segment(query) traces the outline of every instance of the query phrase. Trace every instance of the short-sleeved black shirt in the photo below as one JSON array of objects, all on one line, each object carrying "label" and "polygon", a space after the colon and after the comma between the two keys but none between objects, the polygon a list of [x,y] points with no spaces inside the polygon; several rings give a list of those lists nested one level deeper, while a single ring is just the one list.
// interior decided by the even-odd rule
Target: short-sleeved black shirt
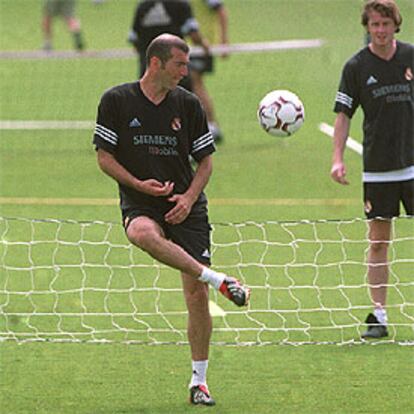
[{"label": "short-sleeved black shirt", "polygon": [[414,87],[413,83],[414,63],[414,45],[397,41],[397,51],[390,61],[384,60],[372,53],[368,47],[364,48],[355,55],[345,64],[335,102],[334,111],[344,113],[351,118],[360,104],[364,113],[363,132],[363,150],[364,172],[383,172],[401,169],[414,165]]},{"label": "short-sleeved black shirt", "polygon": [[[117,161],[133,175],[141,180],[153,178],[161,182],[171,181],[175,183],[174,193],[182,194],[189,188],[194,174],[191,164],[190,156],[198,162],[215,151],[214,141],[207,125],[205,114],[197,97],[193,94],[180,87],[170,91],[160,104],[156,105],[143,94],[138,81],[117,86],[105,92],[99,104],[96,126],[93,142],[96,146],[114,155]],[[167,197],[154,197],[134,190],[126,186],[119,184],[122,209],[138,206],[156,207],[166,212],[174,205],[167,201]],[[193,212],[199,207],[205,207],[206,197],[202,192],[193,208]]]},{"label": "short-sleeved black shirt", "polygon": [[193,15],[191,7],[187,0],[145,0],[139,4],[136,10],[132,26],[132,30],[136,38],[136,45],[140,53],[144,54],[149,44],[154,38],[163,33],[169,33],[182,38],[187,35],[192,31],[198,31],[198,24]]}]

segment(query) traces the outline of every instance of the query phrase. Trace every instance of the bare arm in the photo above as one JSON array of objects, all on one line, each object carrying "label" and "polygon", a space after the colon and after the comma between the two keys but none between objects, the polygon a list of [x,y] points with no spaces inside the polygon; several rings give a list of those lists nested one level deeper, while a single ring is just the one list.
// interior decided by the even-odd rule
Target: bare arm
[{"label": "bare arm", "polygon": [[332,164],[331,173],[331,178],[335,181],[341,184],[346,185],[350,183],[345,179],[346,174],[346,169],[343,158],[347,139],[349,134],[350,124],[350,119],[347,115],[342,112],[339,112],[336,118],[334,128],[334,144]]},{"label": "bare arm", "polygon": [[205,39],[199,31],[193,31],[189,33],[189,35],[194,44],[198,45],[199,46],[203,49],[206,54],[210,54],[210,47],[208,42],[206,38]]},{"label": "bare arm", "polygon": [[101,170],[118,182],[135,190],[141,192],[154,196],[165,196],[171,194],[171,193],[175,184],[170,182],[162,183],[154,179],[145,180],[143,181],[136,178],[123,167],[115,158],[112,154],[102,149],[98,149],[97,156],[98,164]]},{"label": "bare arm", "polygon": [[228,16],[227,9],[223,6],[222,6],[218,8],[217,13],[219,23],[221,40],[221,44],[226,45],[229,43],[228,32]]},{"label": "bare arm", "polygon": [[185,220],[189,214],[193,205],[196,201],[208,182],[212,172],[212,156],[208,155],[200,161],[190,186],[184,194],[175,194],[168,200],[177,203],[165,216],[166,221],[171,224],[178,224]]}]

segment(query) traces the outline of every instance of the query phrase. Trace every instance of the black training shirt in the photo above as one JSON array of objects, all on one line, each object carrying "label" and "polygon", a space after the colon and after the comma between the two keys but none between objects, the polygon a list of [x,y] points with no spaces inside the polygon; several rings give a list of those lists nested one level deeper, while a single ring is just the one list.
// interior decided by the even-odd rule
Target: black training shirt
[{"label": "black training shirt", "polygon": [[[198,162],[215,151],[214,141],[207,125],[205,114],[196,96],[180,87],[170,91],[162,102],[156,105],[143,94],[138,81],[117,86],[105,92],[99,103],[96,127],[93,142],[96,146],[114,155],[117,161],[133,175],[141,180],[153,178],[163,183],[167,181],[175,182],[174,193],[181,194],[187,190],[191,183],[194,173],[191,165],[190,156]],[[135,205],[156,206],[165,211],[172,207],[165,197],[154,197],[134,190],[126,186],[119,184],[122,208],[127,208]],[[206,202],[203,192],[195,206]]]},{"label": "black training shirt", "polygon": [[363,132],[363,150],[364,172],[383,172],[401,169],[414,165],[414,89],[413,84],[414,62],[414,45],[397,41],[397,51],[390,61],[384,60],[372,53],[368,47],[361,50],[346,63],[343,70],[339,88],[336,97],[334,111],[344,113],[351,118],[360,104],[364,113]]},{"label": "black training shirt", "polygon": [[175,35],[182,38],[193,31],[198,31],[199,27],[197,22],[193,15],[191,7],[188,1],[184,0],[147,0],[140,3],[136,10],[132,26],[133,38],[131,39],[136,45],[141,54],[145,52],[149,44],[154,38],[163,33],[167,33]]}]

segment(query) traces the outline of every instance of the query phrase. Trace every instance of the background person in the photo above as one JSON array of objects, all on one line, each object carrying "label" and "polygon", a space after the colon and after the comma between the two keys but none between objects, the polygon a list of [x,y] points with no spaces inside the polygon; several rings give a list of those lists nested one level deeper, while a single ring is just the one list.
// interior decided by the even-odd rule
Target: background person
[{"label": "background person", "polygon": [[[201,46],[207,54],[209,51],[209,46],[205,38],[203,38],[199,30],[199,25],[197,21],[194,17],[190,2],[183,0],[143,0],[138,3],[134,16],[128,40],[134,45],[139,57],[139,76],[143,75],[146,69],[146,51],[148,46],[152,40],[161,34],[165,33],[169,33],[182,38],[189,36],[194,44]],[[180,85],[191,91],[192,89],[191,78],[187,76],[182,81]]]},{"label": "background person", "polygon": [[75,0],[45,0],[43,10],[42,28],[43,30],[44,39],[43,50],[49,51],[53,49],[52,34],[52,26],[54,18],[60,16],[64,19],[70,32],[72,33],[75,48],[80,51],[85,47],[82,35],[80,20],[75,15]]},{"label": "background person", "polygon": [[[222,0],[192,0],[191,3],[193,7],[196,18],[200,25],[202,33],[205,35],[210,45],[214,45],[219,44],[225,46],[229,44],[228,29],[228,13]],[[216,142],[220,141],[224,138],[216,117],[213,101],[207,90],[204,80],[204,74],[214,73],[214,57],[209,53],[204,56],[191,56],[190,61],[190,72],[194,91],[200,99],[206,111],[209,128]],[[223,57],[228,55],[224,52]]]},{"label": "background person", "polygon": [[399,32],[402,20],[399,10],[395,2],[391,0],[372,0],[365,3],[362,14],[362,23],[371,37],[370,43],[347,62],[344,67],[334,109],[337,114],[334,131],[334,147],[331,177],[340,184],[348,184],[343,156],[350,125],[350,120],[358,106],[361,106],[364,114],[363,129],[363,188],[366,217],[372,220],[369,223],[368,279],[374,310],[367,318],[368,330],[361,335],[365,338],[379,338],[388,336],[387,323],[386,300],[388,277],[388,259],[387,255],[391,237],[391,218],[400,215],[400,202],[402,202],[408,215],[414,215],[414,87],[413,83],[414,63],[414,45],[395,40],[395,33]]},{"label": "background person", "polygon": [[[237,305],[242,306],[248,303],[250,292],[235,279],[209,269],[210,259],[210,227],[207,212],[207,200],[203,191],[212,172],[212,154],[215,150],[213,138],[208,129],[204,112],[196,96],[177,85],[180,80],[188,74],[189,48],[183,40],[170,34],[163,34],[152,40],[147,51],[147,68],[140,81],[116,86],[104,94],[99,105],[94,141],[99,165],[104,172],[118,182],[123,222],[128,240],[159,261],[181,272],[184,295],[188,311],[188,337],[191,349],[193,373],[190,384],[190,401],[194,404],[215,405],[208,390],[206,378],[212,324],[208,301],[208,283]],[[196,171],[192,170],[189,155],[198,163]]]}]

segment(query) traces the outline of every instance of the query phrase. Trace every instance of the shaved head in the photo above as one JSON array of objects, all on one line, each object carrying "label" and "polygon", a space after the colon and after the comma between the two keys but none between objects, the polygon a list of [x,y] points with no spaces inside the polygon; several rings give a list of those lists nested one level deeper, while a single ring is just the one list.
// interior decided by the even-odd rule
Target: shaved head
[{"label": "shaved head", "polygon": [[152,57],[157,57],[164,65],[172,56],[171,52],[172,48],[176,48],[182,51],[187,54],[189,53],[189,47],[185,41],[179,37],[171,34],[164,33],[156,37],[149,45],[146,52],[146,61],[148,66]]}]

